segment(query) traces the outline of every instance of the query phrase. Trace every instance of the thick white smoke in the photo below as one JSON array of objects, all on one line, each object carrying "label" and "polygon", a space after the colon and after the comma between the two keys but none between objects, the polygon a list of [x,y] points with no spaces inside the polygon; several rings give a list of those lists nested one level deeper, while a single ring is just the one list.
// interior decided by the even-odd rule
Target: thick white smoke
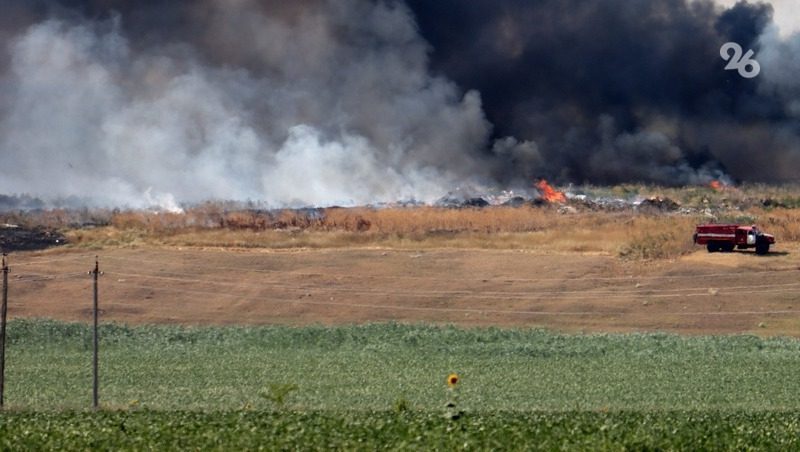
[{"label": "thick white smoke", "polygon": [[177,202],[194,202],[208,199],[255,200],[274,206],[347,205],[411,199],[431,201],[464,182],[466,175],[476,180],[487,175],[479,156],[490,132],[477,92],[462,96],[451,82],[429,74],[426,43],[419,37],[409,11],[399,5],[338,2],[285,21],[261,12],[246,0],[221,7],[216,16],[223,24],[208,31],[222,55],[231,44],[230,55],[250,61],[250,65],[212,64],[188,41],[156,47],[139,45],[121,32],[124,17],[102,23],[52,19],[30,26],[9,43],[10,66],[1,79],[0,110],[0,193],[27,193],[47,197],[81,196],[106,205],[145,207],[155,203],[173,209]]}]

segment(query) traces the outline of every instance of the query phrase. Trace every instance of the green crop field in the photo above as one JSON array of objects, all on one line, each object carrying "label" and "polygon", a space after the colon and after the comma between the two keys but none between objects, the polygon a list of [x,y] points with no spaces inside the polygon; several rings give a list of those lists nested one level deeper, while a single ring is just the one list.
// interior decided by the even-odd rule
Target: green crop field
[{"label": "green crop field", "polygon": [[431,412],[389,412],[316,411],[308,412],[230,411],[216,412],[176,411],[108,411],[102,412],[11,413],[3,416],[0,426],[0,450],[61,450],[65,449],[132,450],[328,450],[641,450],[665,449],[670,450],[797,450],[800,446],[800,411],[784,412],[730,413],[716,411],[704,412],[487,412],[469,413],[454,421]]},{"label": "green crop field", "polygon": [[[286,447],[304,444],[317,448],[379,445],[452,448],[465,446],[502,447],[541,444],[543,448],[637,445],[677,447],[695,444],[765,447],[800,446],[800,340],[746,336],[687,337],[662,334],[618,335],[564,335],[538,330],[469,329],[391,324],[336,327],[204,327],[103,325],[101,329],[100,392],[102,412],[84,412],[91,404],[91,331],[87,325],[37,320],[15,320],[8,325],[6,412],[0,418],[0,444],[7,449],[19,444],[35,448],[64,447],[187,447]],[[445,404],[453,397],[462,416],[457,420],[446,419]],[[462,377],[455,391],[448,390],[444,379],[453,371]]]}]

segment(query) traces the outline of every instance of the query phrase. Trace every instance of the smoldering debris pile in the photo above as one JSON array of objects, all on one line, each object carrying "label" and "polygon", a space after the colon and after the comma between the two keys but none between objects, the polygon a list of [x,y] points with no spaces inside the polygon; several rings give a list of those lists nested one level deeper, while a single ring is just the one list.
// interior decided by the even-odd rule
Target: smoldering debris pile
[{"label": "smoldering debris pile", "polygon": [[658,196],[654,196],[641,201],[638,206],[640,210],[649,209],[649,210],[665,212],[677,211],[680,207],[680,204],[673,200],[672,199]]},{"label": "smoldering debris pile", "polygon": [[504,190],[496,193],[481,193],[474,191],[458,189],[442,197],[432,204],[433,206],[447,208],[479,208],[495,206],[503,206],[520,207],[537,203],[540,197],[534,190],[533,194],[526,192],[517,192],[508,190]]},{"label": "smoldering debris pile", "polygon": [[[607,211],[611,212],[640,211],[646,213],[663,213],[678,212],[682,210],[681,203],[665,196],[654,196],[644,197],[637,195],[625,197],[614,197],[582,193],[574,193],[570,191],[559,191],[543,182],[538,183],[539,188],[524,192],[503,191],[498,194],[477,194],[466,192],[452,192],[436,201],[432,206],[447,208],[485,208],[498,206],[519,208],[527,206],[536,207],[556,206],[559,212],[566,213],[585,211]],[[688,208],[687,213],[692,210]]]}]

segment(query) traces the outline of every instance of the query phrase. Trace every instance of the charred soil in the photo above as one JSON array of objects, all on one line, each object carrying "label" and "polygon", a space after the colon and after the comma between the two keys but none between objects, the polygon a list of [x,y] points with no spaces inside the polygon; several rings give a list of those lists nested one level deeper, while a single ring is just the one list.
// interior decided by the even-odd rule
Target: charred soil
[{"label": "charred soil", "polygon": [[43,228],[23,228],[16,225],[0,225],[0,250],[5,253],[20,251],[27,251],[40,250],[60,246],[66,244],[66,239],[64,235],[57,231]]}]

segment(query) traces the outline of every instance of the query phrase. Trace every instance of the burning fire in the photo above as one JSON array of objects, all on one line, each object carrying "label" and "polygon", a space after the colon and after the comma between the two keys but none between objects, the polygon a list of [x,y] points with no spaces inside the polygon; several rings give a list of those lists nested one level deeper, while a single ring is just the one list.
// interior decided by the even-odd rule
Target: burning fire
[{"label": "burning fire", "polygon": [[536,182],[536,187],[541,194],[541,199],[542,199],[550,203],[564,203],[567,201],[566,197],[563,192],[558,191],[553,188],[545,179],[541,179],[537,184]]},{"label": "burning fire", "polygon": [[721,180],[716,179],[711,181],[708,185],[709,188],[713,190],[718,192],[731,190],[735,190],[735,187]]}]

